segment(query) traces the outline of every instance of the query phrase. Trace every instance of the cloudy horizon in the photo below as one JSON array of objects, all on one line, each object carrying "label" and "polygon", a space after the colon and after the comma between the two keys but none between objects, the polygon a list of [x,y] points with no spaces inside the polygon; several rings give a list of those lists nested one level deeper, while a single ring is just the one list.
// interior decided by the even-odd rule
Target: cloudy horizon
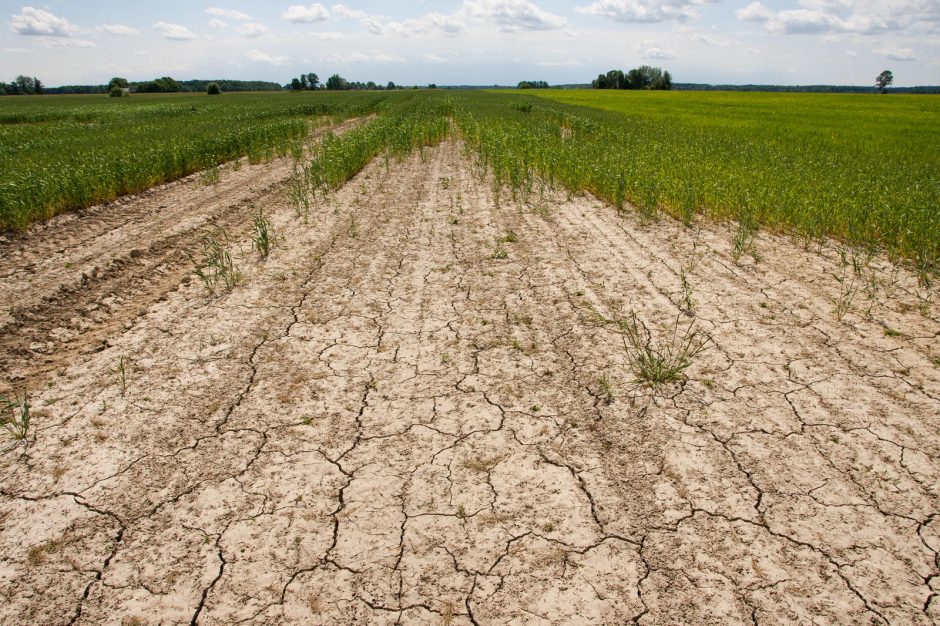
[{"label": "cloudy horizon", "polygon": [[649,64],[669,69],[677,82],[725,84],[801,84],[870,85],[881,70],[893,70],[897,87],[940,83],[940,0],[578,0],[568,3],[555,0],[456,0],[433,3],[423,0],[389,7],[386,2],[350,0],[343,4],[247,1],[188,3],[175,0],[138,7],[107,0],[92,3],[61,0],[42,5],[0,0],[6,22],[0,58],[0,80],[11,80],[19,73],[38,77],[48,86],[106,83],[111,76],[124,76],[135,81],[168,75],[180,80],[214,78],[274,81],[283,84],[300,73],[315,72],[323,78],[336,72],[351,80],[421,84],[514,84],[522,80],[545,80],[552,84],[587,83],[600,72]]}]

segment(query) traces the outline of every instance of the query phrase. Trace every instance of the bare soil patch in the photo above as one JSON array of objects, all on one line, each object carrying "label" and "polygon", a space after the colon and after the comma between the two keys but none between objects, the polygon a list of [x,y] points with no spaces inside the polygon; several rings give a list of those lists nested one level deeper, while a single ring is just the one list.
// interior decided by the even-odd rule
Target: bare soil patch
[{"label": "bare soil patch", "polygon": [[[0,458],[0,622],[21,624],[541,624],[936,623],[940,618],[940,381],[937,308],[919,300],[916,279],[876,258],[865,270],[871,293],[860,289],[849,313],[839,322],[832,311],[840,296],[838,254],[805,250],[785,239],[760,234],[754,244],[760,261],[731,262],[731,236],[720,226],[635,221],[590,198],[550,197],[517,204],[471,176],[460,145],[446,143],[398,164],[373,163],[303,222],[274,187],[276,165],[259,166],[252,179],[200,201],[202,190],[178,185],[180,197],[139,207],[141,219],[113,220],[99,234],[68,240],[69,224],[30,236],[0,264],[4,296],[24,298],[50,319],[65,319],[68,303],[124,298],[119,310],[69,341],[100,348],[24,354],[22,333],[54,330],[15,311],[0,345],[6,377],[30,386],[34,410],[35,439]],[[69,258],[83,268],[149,248],[146,222],[169,210],[164,228],[222,213],[247,183],[258,190],[246,198],[268,214],[282,239],[263,263],[250,248],[243,210],[230,229],[242,282],[230,293],[210,297],[181,262],[147,283],[160,254],[109,265],[108,279],[83,283],[58,268]],[[675,322],[693,323],[711,338],[708,349],[693,359],[685,381],[651,390],[634,379],[618,328],[598,321],[635,311],[661,341]],[[56,300],[56,281],[75,296]],[[123,357],[126,386],[115,374]]]}]

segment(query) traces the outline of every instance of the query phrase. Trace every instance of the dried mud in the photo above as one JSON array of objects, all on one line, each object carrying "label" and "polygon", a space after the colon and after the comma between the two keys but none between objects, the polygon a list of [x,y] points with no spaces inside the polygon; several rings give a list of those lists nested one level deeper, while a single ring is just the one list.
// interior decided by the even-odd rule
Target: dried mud
[{"label": "dried mud", "polygon": [[[3,247],[0,290],[19,307],[3,328],[2,359],[7,385],[32,392],[33,440],[0,457],[0,622],[14,624],[726,624],[753,623],[927,624],[940,622],[940,381],[937,307],[925,302],[915,278],[877,258],[866,268],[851,310],[840,322],[833,314],[842,265],[833,250],[807,251],[788,239],[759,234],[753,246],[760,260],[730,261],[731,235],[721,226],[636,221],[591,198],[554,196],[516,203],[473,176],[459,144],[446,143],[396,164],[373,163],[305,220],[298,219],[272,183],[282,177],[271,164],[227,173],[215,189],[182,184],[82,216]],[[693,360],[686,381],[652,391],[635,380],[617,327],[598,322],[633,310],[663,339],[677,319],[709,334],[710,346]],[[165,247],[186,250],[198,241],[201,224],[227,216],[242,280],[231,293],[209,296],[151,233],[189,233]],[[257,261],[235,196],[264,209],[282,237],[267,261]],[[67,342],[48,320],[93,319],[67,328]],[[92,267],[105,268],[102,278],[80,279]],[[114,372],[124,357],[126,389]]]}]

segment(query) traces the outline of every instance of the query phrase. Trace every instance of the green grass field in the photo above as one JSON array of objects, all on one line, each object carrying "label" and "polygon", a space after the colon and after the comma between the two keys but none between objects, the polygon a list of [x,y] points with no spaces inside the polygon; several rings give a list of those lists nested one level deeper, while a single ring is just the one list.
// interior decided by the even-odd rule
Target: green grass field
[{"label": "green grass field", "polygon": [[309,133],[313,124],[324,122],[324,116],[341,119],[372,112],[383,98],[370,93],[340,94],[233,94],[217,97],[202,95],[137,95],[128,99],[97,96],[0,97],[0,229],[22,229],[34,222],[68,210],[82,208],[129,193],[133,193],[242,156],[259,161],[286,150]]},{"label": "green grass field", "polygon": [[833,236],[858,245],[878,246],[935,269],[940,248],[940,97],[928,96],[599,91],[551,91],[502,93],[497,96],[529,105],[515,115],[486,114],[487,120],[474,131],[484,149],[492,152],[496,169],[531,167],[571,187],[586,189],[614,203],[630,202],[646,212],[664,210],[683,219],[696,212],[719,218],[732,218],[811,238]]},{"label": "green grass field", "polygon": [[20,228],[62,211],[88,206],[245,155],[258,160],[290,150],[323,115],[341,119],[377,111],[380,117],[346,139],[326,143],[307,169],[309,184],[334,186],[372,156],[440,139],[449,118],[467,143],[478,171],[517,194],[531,194],[549,185],[593,193],[623,210],[630,204],[651,218],[665,212],[688,222],[698,213],[717,220],[732,219],[748,230],[760,226],[813,241],[829,236],[855,245],[882,249],[926,271],[936,272],[940,248],[940,96],[597,91],[548,91],[515,92],[421,92],[228,94],[223,96],[138,96],[122,99],[75,96],[0,99],[0,228]]}]

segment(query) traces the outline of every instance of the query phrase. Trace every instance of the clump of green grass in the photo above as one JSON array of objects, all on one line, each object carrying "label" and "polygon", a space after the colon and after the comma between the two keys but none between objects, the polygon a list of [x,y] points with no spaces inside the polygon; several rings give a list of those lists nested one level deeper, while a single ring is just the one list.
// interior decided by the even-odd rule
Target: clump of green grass
[{"label": "clump of green grass", "polygon": [[[620,334],[627,357],[630,369],[636,379],[643,384],[655,388],[670,383],[676,383],[685,380],[684,372],[691,365],[694,358],[706,349],[710,341],[709,337],[693,323],[682,326],[678,315],[671,328],[664,329],[655,335],[633,310],[625,318],[609,319],[596,310],[593,306],[588,305],[595,319],[615,327]],[[609,383],[604,376],[603,384],[599,378],[602,389],[605,385],[609,393]]]},{"label": "clump of green grass", "polygon": [[252,234],[251,236],[252,246],[258,253],[262,261],[268,257],[276,239],[273,226],[269,220],[263,216],[263,212],[259,211],[259,213],[252,218]]},{"label": "clump of green grass", "polygon": [[30,407],[29,398],[25,395],[21,398],[17,393],[12,398],[0,394],[0,423],[5,431],[13,440],[13,446],[27,442],[30,432]]},{"label": "clump of green grass", "polygon": [[638,318],[634,311],[618,324],[622,334],[632,372],[637,379],[653,387],[684,380],[684,371],[692,364],[692,359],[706,348],[710,339],[692,324],[680,329],[678,317],[674,326],[665,338],[656,339],[643,321]]},{"label": "clump of green grass", "polygon": [[209,293],[214,294],[221,288],[228,292],[232,291],[240,280],[241,275],[235,265],[230,253],[219,240],[212,236],[204,236],[202,243],[202,249],[199,257],[189,254],[190,259],[195,265],[194,272]]}]

